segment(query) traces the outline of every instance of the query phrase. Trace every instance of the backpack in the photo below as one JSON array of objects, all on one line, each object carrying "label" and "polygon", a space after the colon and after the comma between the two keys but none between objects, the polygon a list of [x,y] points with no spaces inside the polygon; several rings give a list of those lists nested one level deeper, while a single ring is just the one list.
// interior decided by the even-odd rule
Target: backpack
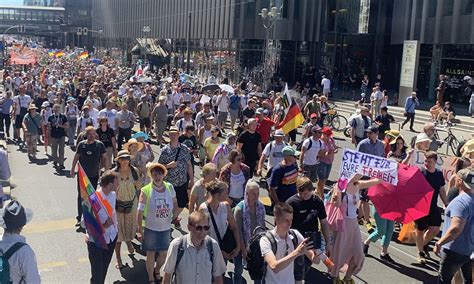
[{"label": "backpack", "polygon": [[[309,140],[309,144],[307,150],[306,148],[306,152],[310,150],[312,146],[313,143],[311,137],[306,139],[307,140]],[[299,144],[296,149],[297,151],[301,151],[303,144],[305,140],[304,141]],[[320,139],[319,141],[318,139],[320,148],[322,148],[322,143]]]},{"label": "backpack", "polygon": [[[267,265],[261,252],[260,243],[260,239],[263,237],[267,238],[270,242],[272,249],[272,251],[275,255],[277,250],[277,245],[275,237],[271,232],[260,226],[255,228],[255,229],[249,241],[247,248],[248,252],[246,262],[247,260],[247,268],[250,276],[252,280],[264,280],[266,273],[267,269]],[[295,280],[304,280],[305,270],[304,255],[297,257],[294,261],[294,272]],[[290,229],[289,233],[292,237],[294,249],[298,248],[298,239],[296,234],[293,229]]]},{"label": "backpack", "polygon": [[12,283],[10,280],[10,271],[9,260],[12,255],[22,247],[27,244],[25,243],[18,242],[11,246],[4,254],[3,250],[0,250],[0,283]]},{"label": "backpack", "polygon": [[[179,264],[184,254],[187,244],[186,235],[185,235],[181,237],[180,238],[177,255],[175,266],[172,278],[175,279],[171,282],[173,283],[177,283],[176,280],[176,271]],[[212,240],[209,236],[208,238],[205,238],[205,242],[210,258],[211,264],[212,262],[211,269],[211,275],[214,268],[214,251],[213,247]]]}]

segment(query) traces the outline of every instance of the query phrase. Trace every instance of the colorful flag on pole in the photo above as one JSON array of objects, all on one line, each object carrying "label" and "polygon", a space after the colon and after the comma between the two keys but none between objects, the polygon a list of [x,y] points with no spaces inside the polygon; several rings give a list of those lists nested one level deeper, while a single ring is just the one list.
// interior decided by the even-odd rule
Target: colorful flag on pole
[{"label": "colorful flag on pole", "polygon": [[78,165],[78,173],[80,192],[82,200],[83,218],[87,232],[92,241],[100,248],[107,249],[107,244],[103,234],[105,230],[102,223],[99,218],[99,210],[105,210],[108,216],[112,217],[113,212],[111,207],[107,200],[103,199],[101,195],[95,190],[80,163]]},{"label": "colorful flag on pole", "polygon": [[83,52],[79,54],[78,59],[86,59],[90,56],[89,55],[88,51],[83,51]]},{"label": "colorful flag on pole", "polygon": [[66,54],[62,51],[59,51],[55,52],[55,53],[53,57],[55,58],[59,58],[65,55]]},{"label": "colorful flag on pole", "polygon": [[299,106],[292,98],[290,94],[288,88],[287,83],[285,86],[284,93],[282,97],[282,105],[284,109],[284,119],[278,125],[275,129],[281,129],[286,134],[293,130],[297,128],[304,122],[304,118]]}]

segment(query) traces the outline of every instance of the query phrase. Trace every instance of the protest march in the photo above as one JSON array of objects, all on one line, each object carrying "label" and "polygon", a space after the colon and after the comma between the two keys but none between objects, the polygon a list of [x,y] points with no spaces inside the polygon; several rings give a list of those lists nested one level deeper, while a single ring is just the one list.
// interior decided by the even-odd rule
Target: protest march
[{"label": "protest march", "polygon": [[[402,133],[383,128],[376,118],[383,107],[371,105],[372,113],[364,102],[358,106],[359,113],[349,123],[352,146],[337,146],[343,134],[328,123],[330,93],[325,87],[328,81],[320,82],[312,95],[283,81],[270,90],[244,79],[234,82],[187,73],[182,69],[164,65],[154,68],[142,60],[126,66],[108,51],[103,52],[69,48],[54,50],[26,45],[28,53],[19,46],[12,49],[9,66],[3,72],[1,135],[9,144],[9,151],[17,151],[29,161],[28,167],[38,167],[78,184],[68,198],[74,202],[75,229],[86,241],[80,245],[90,264],[90,283],[113,283],[109,271],[137,270],[148,283],[301,283],[312,283],[309,271],[316,270],[334,284],[359,283],[356,276],[365,269],[364,260],[370,255],[389,267],[398,265],[390,247],[397,238],[416,245],[416,263],[410,269],[436,262],[438,283],[451,283],[452,278],[472,284],[473,233],[474,137],[460,145],[458,156],[443,155],[429,149],[432,138],[421,132],[412,147],[406,143]],[[0,269],[0,277],[14,283],[41,283],[41,276],[34,250],[27,244],[22,231],[32,217],[20,198],[11,198],[2,193],[1,225],[5,230],[0,243],[0,268],[9,262],[9,271]],[[5,169],[1,169],[2,179],[9,179],[8,158],[2,156]],[[130,266],[135,255],[144,261],[144,266]],[[371,245],[380,241],[380,252],[370,252]],[[375,93],[380,86],[373,82]]]}]

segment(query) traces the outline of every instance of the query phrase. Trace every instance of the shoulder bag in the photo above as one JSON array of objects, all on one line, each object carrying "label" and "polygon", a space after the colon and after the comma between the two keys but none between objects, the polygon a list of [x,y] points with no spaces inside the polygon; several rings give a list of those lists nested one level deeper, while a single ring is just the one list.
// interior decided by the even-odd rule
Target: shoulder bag
[{"label": "shoulder bag", "polygon": [[221,238],[217,225],[214,218],[212,210],[208,203],[206,201],[206,204],[212,223],[215,232],[218,239],[218,242],[221,249],[225,252],[229,254],[237,247],[237,244],[233,233],[230,227],[228,226],[224,236]]},{"label": "shoulder bag", "polygon": [[39,136],[43,135],[43,132],[41,127],[39,127],[35,120],[33,116],[30,116],[31,119],[33,123],[34,124],[38,131],[38,135],[41,135]]}]

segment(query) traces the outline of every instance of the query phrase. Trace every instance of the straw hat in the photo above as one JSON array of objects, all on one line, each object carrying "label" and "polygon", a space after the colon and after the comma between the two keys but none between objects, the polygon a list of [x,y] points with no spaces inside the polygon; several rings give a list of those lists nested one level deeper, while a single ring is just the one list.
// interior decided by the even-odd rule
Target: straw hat
[{"label": "straw hat", "polygon": [[130,153],[126,150],[122,150],[120,151],[119,151],[116,158],[115,157],[115,161],[117,161],[122,158],[129,158],[131,157]]},{"label": "straw hat", "polygon": [[127,143],[123,145],[123,149],[129,152],[130,152],[130,146],[136,144],[138,147],[138,151],[141,151],[143,149],[144,145],[143,143],[138,141],[134,138],[130,138]]},{"label": "straw hat", "polygon": [[470,139],[464,144],[460,151],[462,156],[467,156],[474,152],[474,139]]},{"label": "straw hat", "polygon": [[37,110],[36,109],[38,108],[33,104],[30,104],[27,110],[29,111],[33,109]]},{"label": "straw hat", "polygon": [[168,171],[167,169],[163,164],[159,163],[152,163],[147,166],[149,175],[154,169],[159,168],[163,171],[165,177],[167,175]]}]

